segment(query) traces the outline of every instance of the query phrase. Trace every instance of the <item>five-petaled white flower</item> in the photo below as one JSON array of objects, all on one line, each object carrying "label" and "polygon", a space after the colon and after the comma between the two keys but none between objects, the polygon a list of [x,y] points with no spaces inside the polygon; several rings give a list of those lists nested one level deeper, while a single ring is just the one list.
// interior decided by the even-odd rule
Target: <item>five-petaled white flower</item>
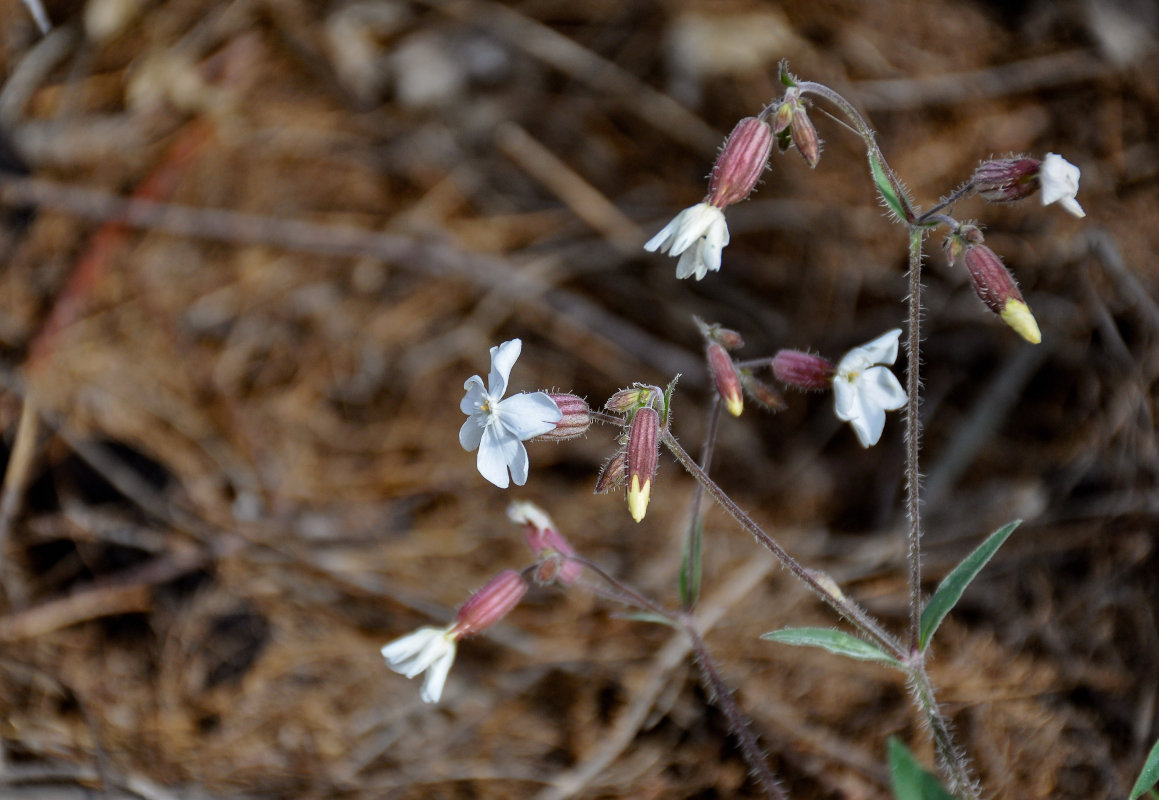
[{"label": "five-petaled white flower", "polygon": [[898,342],[901,330],[895,329],[872,341],[848,352],[839,362],[833,380],[833,390],[835,398],[835,412],[838,418],[851,424],[862,446],[869,447],[877,443],[884,428],[885,412],[901,408],[906,402],[906,394],[896,377],[884,364],[894,364],[898,353]]},{"label": "five-petaled white flower", "polygon": [[521,351],[521,340],[514,339],[490,349],[491,366],[486,389],[480,376],[474,375],[463,384],[466,394],[460,404],[461,411],[469,417],[460,429],[460,444],[468,451],[478,449],[477,468],[484,478],[501,488],[508,488],[510,479],[522,486],[527,480],[529,462],[526,450],[522,442],[553,430],[562,417],[560,409],[545,392],[523,393],[503,399],[511,370]]},{"label": "five-petaled white flower", "polygon": [[453,625],[445,628],[424,627],[397,639],[383,647],[381,651],[390,669],[411,679],[423,672],[427,672],[421,691],[422,700],[427,703],[438,703],[456,654],[456,637]]},{"label": "five-petaled white flower", "polygon": [[679,256],[676,275],[681,279],[694,275],[697,280],[704,278],[708,271],[719,271],[721,264],[722,249],[729,243],[729,234],[724,215],[721,209],[705,201],[682,211],[643,246],[648,252],[666,252],[674,257]]},{"label": "five-petaled white flower", "polygon": [[1041,163],[1039,177],[1041,188],[1043,206],[1058,202],[1066,211],[1079,218],[1085,217],[1085,212],[1076,199],[1080,175],[1080,169],[1057,154],[1048,152]]}]

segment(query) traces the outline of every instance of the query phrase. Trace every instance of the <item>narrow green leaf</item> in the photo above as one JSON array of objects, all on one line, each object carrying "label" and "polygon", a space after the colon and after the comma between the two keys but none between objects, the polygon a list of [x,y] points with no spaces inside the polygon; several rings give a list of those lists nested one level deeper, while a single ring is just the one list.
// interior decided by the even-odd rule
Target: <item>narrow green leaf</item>
[{"label": "narrow green leaf", "polygon": [[966,588],[1021,522],[1016,520],[998,529],[956,567],[941,583],[921,614],[920,623],[919,648],[924,651],[933,635],[945,617],[958,601]]},{"label": "narrow green leaf", "polygon": [[698,513],[691,523],[683,544],[682,561],[679,585],[681,600],[683,609],[688,610],[692,609],[698,601],[700,591],[702,571],[702,547],[703,515]]},{"label": "narrow green leaf", "polygon": [[616,613],[611,616],[621,619],[659,624],[674,628],[680,627],[674,621],[661,615],[650,612],[642,611],[640,612],[634,612]]},{"label": "narrow green leaf", "polygon": [[823,628],[787,628],[762,634],[761,638],[768,640],[795,646],[804,646],[821,648],[833,653],[860,660],[874,661],[898,668],[902,668],[901,662],[875,645],[842,631]]},{"label": "narrow green leaf", "polygon": [[1150,752],[1128,799],[1135,800],[1146,792],[1150,792],[1154,795],[1152,788],[1159,782],[1159,740],[1157,740]]},{"label": "narrow green leaf", "polygon": [[870,152],[868,156],[874,182],[881,196],[892,213],[900,220],[907,219],[904,200],[897,194],[885,171],[884,167],[876,153]]},{"label": "narrow green leaf", "polygon": [[896,800],[955,800],[954,796],[944,789],[936,777],[921,767],[907,747],[897,737],[890,737],[888,744],[888,752],[893,792]]}]

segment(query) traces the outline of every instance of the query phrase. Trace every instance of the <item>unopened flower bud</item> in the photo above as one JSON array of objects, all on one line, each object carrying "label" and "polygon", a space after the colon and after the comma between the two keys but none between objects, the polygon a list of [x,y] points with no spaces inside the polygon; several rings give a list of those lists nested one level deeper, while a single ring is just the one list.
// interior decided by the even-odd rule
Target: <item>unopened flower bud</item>
[{"label": "unopened flower bud", "polygon": [[811,168],[815,168],[820,158],[820,141],[815,127],[811,121],[804,106],[799,106],[793,113],[790,130],[793,143]]},{"label": "unopened flower bud", "polygon": [[711,342],[707,348],[707,359],[718,393],[732,416],[739,416],[743,410],[743,397],[738,372],[731,358],[723,346],[715,342]]},{"label": "unopened flower bud", "polygon": [[658,412],[653,407],[645,407],[638,410],[633,417],[629,431],[629,438],[627,454],[628,477],[630,482],[628,492],[628,504],[631,515],[638,523],[645,516],[650,497],[651,487],[658,465],[659,434],[660,420]]},{"label": "unopened flower bud", "polygon": [[527,583],[519,573],[513,570],[504,570],[471,596],[459,610],[451,630],[452,635],[457,639],[475,634],[495,624],[516,607],[527,591]]},{"label": "unopened flower bud", "polygon": [[646,403],[652,392],[651,388],[637,384],[630,388],[618,390],[606,403],[605,407],[609,412],[623,414],[628,413]]},{"label": "unopened flower bud", "polygon": [[990,159],[979,165],[971,179],[975,190],[985,201],[1000,203],[1017,201],[1033,195],[1039,188],[1039,175],[1041,161],[1031,158]]},{"label": "unopened flower bud", "polygon": [[537,583],[546,584],[555,581],[565,585],[573,583],[582,571],[582,564],[572,559],[574,550],[559,531],[547,513],[533,503],[526,501],[515,501],[507,509],[509,519],[524,526],[524,535],[530,548],[541,562],[535,574]]},{"label": "unopened flower bud", "polygon": [[758,379],[746,370],[740,370],[742,388],[746,395],[766,411],[773,412],[785,409],[787,405],[783,397],[773,387]]},{"label": "unopened flower bud", "polygon": [[755,117],[747,117],[738,122],[728,137],[712,171],[707,199],[710,205],[721,208],[743,201],[752,191],[767,166],[773,139],[771,129],[765,121]]},{"label": "unopened flower bud", "polygon": [[621,449],[605,462],[598,477],[594,490],[594,494],[604,494],[619,488],[627,482],[627,453],[626,449]]},{"label": "unopened flower bud", "polygon": [[693,318],[701,335],[708,341],[718,343],[728,350],[734,350],[743,347],[744,342],[741,334],[733,330],[725,328],[716,323],[709,324],[694,316]]},{"label": "unopened flower bud", "polygon": [[979,298],[1007,324],[1026,340],[1033,344],[1041,343],[1041,333],[1011,274],[997,255],[985,245],[973,245],[966,250],[964,261],[970,275],[973,286]]},{"label": "unopened flower bud", "polygon": [[793,98],[788,97],[778,106],[772,120],[771,125],[773,132],[778,135],[788,131],[791,125],[795,110],[797,106],[794,93]]},{"label": "unopened flower bud", "polygon": [[824,390],[830,388],[834,371],[834,364],[819,356],[794,350],[781,350],[774,357],[772,364],[774,373],[779,380],[789,386],[803,390]]},{"label": "unopened flower bud", "polygon": [[965,251],[968,246],[982,243],[984,239],[980,229],[974,224],[968,223],[959,226],[955,231],[947,235],[943,242],[943,249],[950,267],[954,266]]},{"label": "unopened flower bud", "polygon": [[563,441],[584,435],[592,424],[591,410],[585,400],[573,394],[557,393],[548,393],[548,397],[553,401],[562,414],[561,418],[555,424],[555,428],[537,437],[535,441]]},{"label": "unopened flower bud", "polygon": [[947,235],[943,241],[942,246],[949,266],[954,266],[965,250],[965,242],[962,236],[956,233],[952,233]]}]

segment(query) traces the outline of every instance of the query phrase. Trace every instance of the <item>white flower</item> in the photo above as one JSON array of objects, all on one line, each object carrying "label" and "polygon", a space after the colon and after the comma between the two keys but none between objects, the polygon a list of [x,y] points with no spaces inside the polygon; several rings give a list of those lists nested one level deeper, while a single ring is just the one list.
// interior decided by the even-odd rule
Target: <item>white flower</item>
[{"label": "white flower", "polygon": [[422,700],[427,703],[437,703],[440,698],[456,653],[456,642],[452,626],[445,628],[423,627],[384,646],[381,651],[390,669],[409,678],[413,678],[423,672],[427,672],[421,691]]},{"label": "white flower", "polygon": [[460,429],[460,444],[468,451],[478,449],[477,468],[484,478],[502,489],[509,486],[508,470],[516,485],[525,485],[529,465],[527,453],[522,441],[550,432],[562,417],[561,411],[545,392],[517,394],[503,400],[510,372],[521,351],[521,340],[515,339],[490,349],[491,365],[486,390],[479,375],[470,377],[464,384],[466,394],[460,404],[461,411],[470,416]]},{"label": "white flower", "polygon": [[700,281],[708,272],[720,270],[722,249],[729,243],[729,234],[723,211],[715,206],[702,202],[681,212],[643,246],[648,252],[666,252],[679,258],[676,275],[681,279],[694,275]]},{"label": "white flower", "polygon": [[896,410],[905,405],[907,397],[898,380],[888,368],[880,365],[894,363],[898,353],[898,342],[901,330],[896,328],[872,341],[848,352],[838,364],[833,381],[836,414],[839,419],[850,422],[863,448],[877,444],[883,430],[886,411]]},{"label": "white flower", "polygon": [[1079,218],[1085,217],[1085,213],[1076,199],[1080,175],[1080,169],[1057,154],[1047,153],[1041,164],[1039,176],[1041,186],[1043,206],[1058,202],[1066,211]]}]

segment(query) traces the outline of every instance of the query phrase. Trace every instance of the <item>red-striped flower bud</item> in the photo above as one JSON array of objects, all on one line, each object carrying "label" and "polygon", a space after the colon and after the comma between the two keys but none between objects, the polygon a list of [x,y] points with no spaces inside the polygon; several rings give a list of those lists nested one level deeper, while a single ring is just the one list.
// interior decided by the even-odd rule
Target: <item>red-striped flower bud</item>
[{"label": "red-striped flower bud", "polygon": [[526,541],[541,563],[535,574],[536,581],[542,585],[557,581],[565,586],[573,583],[579,576],[583,568],[581,564],[573,559],[574,550],[559,531],[547,513],[533,503],[526,501],[515,501],[508,508],[508,517],[517,524],[523,525]]},{"label": "red-striped flower bud", "polygon": [[773,140],[772,130],[765,121],[755,117],[747,117],[738,122],[728,137],[712,171],[707,199],[710,205],[721,208],[743,201],[753,190],[767,166]]},{"label": "red-striped flower bud", "polygon": [[774,357],[772,364],[774,373],[779,380],[791,387],[808,391],[830,389],[835,368],[833,364],[820,356],[793,350],[781,350]]},{"label": "red-striped flower bud", "polygon": [[803,105],[798,105],[793,114],[790,126],[790,131],[793,143],[812,169],[819,163],[821,150],[820,141],[815,127],[809,117],[807,111]]},{"label": "red-striped flower bud", "polygon": [[742,387],[746,395],[766,411],[775,412],[786,408],[787,404],[779,392],[771,386],[758,379],[746,370],[742,370],[740,374]]},{"label": "red-striped flower bud", "polygon": [[740,378],[737,370],[731,358],[723,346],[716,342],[711,342],[707,347],[706,353],[710,371],[712,374],[717,391],[730,413],[734,416],[739,416],[743,410],[743,399]]},{"label": "red-striped flower bud", "polygon": [[978,244],[968,247],[965,253],[964,261],[970,275],[973,286],[978,296],[986,306],[996,313],[1012,328],[1027,341],[1034,344],[1041,342],[1041,333],[1012,276],[999,257],[987,246]]},{"label": "red-striped flower bud", "polygon": [[535,438],[535,441],[563,441],[584,435],[592,424],[591,410],[585,400],[573,394],[553,393],[548,393],[548,397],[552,400],[559,409],[562,415],[559,421],[555,422],[555,428]]},{"label": "red-striped flower bud", "polygon": [[1039,188],[1040,161],[1032,158],[989,159],[978,166],[972,178],[972,183],[977,194],[987,201],[1001,203],[1018,201],[1034,194]]},{"label": "red-striped flower bud", "polygon": [[658,466],[659,437],[660,421],[658,412],[653,407],[645,407],[638,410],[633,417],[630,425],[627,455],[628,478],[630,482],[628,492],[628,504],[631,515],[638,523],[645,516],[650,497],[652,482]]},{"label": "red-striped flower bud", "polygon": [[594,494],[604,494],[619,488],[627,482],[627,453],[625,449],[620,449],[610,458],[604,464],[598,477],[594,490]]},{"label": "red-striped flower bud", "polygon": [[695,316],[693,318],[701,335],[708,341],[718,343],[728,350],[734,350],[743,347],[743,337],[736,331],[725,328],[716,323],[709,324]]},{"label": "red-striped flower bud", "polygon": [[605,408],[612,413],[626,414],[646,403],[652,393],[651,388],[637,384],[630,388],[617,391],[605,404]]},{"label": "red-striped flower bud", "polygon": [[527,583],[519,573],[513,570],[505,570],[493,578],[482,588],[473,594],[459,610],[451,630],[451,635],[457,640],[477,633],[495,624],[517,606],[527,591]]}]

